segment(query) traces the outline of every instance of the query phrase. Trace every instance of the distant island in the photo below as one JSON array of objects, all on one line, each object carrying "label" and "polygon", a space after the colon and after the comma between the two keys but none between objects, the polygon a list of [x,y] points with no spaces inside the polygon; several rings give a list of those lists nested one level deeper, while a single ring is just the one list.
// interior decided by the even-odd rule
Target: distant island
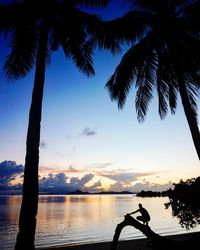
[{"label": "distant island", "polygon": [[44,194],[44,195],[47,194],[56,195],[60,194],[67,195],[135,195],[139,197],[164,197],[169,195],[170,190],[160,192],[158,191],[145,191],[143,190],[139,192],[121,191],[122,192],[113,191],[109,191],[91,192],[85,192],[78,189],[76,190],[71,192],[61,193],[52,192],[50,193],[40,193],[41,195]]},{"label": "distant island", "polygon": [[62,195],[60,194],[65,195],[108,195],[123,194],[121,195],[126,194],[130,194],[135,195],[138,193],[136,192],[124,191],[119,192],[113,191],[108,191],[92,192],[87,192],[87,191],[85,192],[78,189],[77,190],[70,192],[63,193],[51,192],[44,192],[39,194],[42,195],[48,195],[46,194],[53,195],[59,195],[57,194]]},{"label": "distant island", "polygon": [[64,194],[67,195],[88,195],[92,194],[92,195],[96,194],[101,195],[105,195],[109,194],[107,195],[114,194],[137,194],[129,191],[123,191],[119,192],[113,191],[103,191],[91,193],[92,192],[85,192],[80,190],[76,190],[72,192],[68,192]]},{"label": "distant island", "polygon": [[85,195],[135,195],[139,197],[163,197],[168,196],[171,189],[164,191],[149,191],[151,190],[145,191],[143,190],[139,192],[121,191],[120,192],[114,191],[104,191],[94,192],[82,191],[78,189],[77,190],[69,192],[64,193],[50,192],[44,192],[39,194],[42,195],[48,195],[46,194],[53,195]]},{"label": "distant island", "polygon": [[169,192],[171,192],[171,189],[164,191],[145,191],[143,190],[139,192],[122,191],[121,192],[111,191],[104,191],[92,193],[88,192],[84,192],[80,190],[78,190],[71,192],[65,193],[65,195],[90,195],[90,194],[94,195],[95,194],[100,195],[104,195],[121,194],[129,194],[135,195],[139,197],[164,197],[169,195]]}]

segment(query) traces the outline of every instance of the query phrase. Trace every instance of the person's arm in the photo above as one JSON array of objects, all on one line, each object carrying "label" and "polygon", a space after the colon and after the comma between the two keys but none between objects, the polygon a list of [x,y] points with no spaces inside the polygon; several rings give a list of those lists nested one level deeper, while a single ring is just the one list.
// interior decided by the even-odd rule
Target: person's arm
[{"label": "person's arm", "polygon": [[139,209],[130,213],[129,214],[129,215],[139,212]]}]

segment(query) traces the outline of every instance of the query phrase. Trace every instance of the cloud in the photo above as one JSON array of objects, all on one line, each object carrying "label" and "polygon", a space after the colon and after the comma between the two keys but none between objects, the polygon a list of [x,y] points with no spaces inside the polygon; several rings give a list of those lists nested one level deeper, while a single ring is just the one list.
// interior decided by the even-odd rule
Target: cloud
[{"label": "cloud", "polygon": [[96,135],[97,133],[96,129],[93,128],[93,129],[89,127],[84,127],[86,128],[83,128],[80,134],[80,136],[87,136],[88,137]]},{"label": "cloud", "polygon": [[92,185],[84,189],[90,192],[104,191],[103,190],[102,184],[100,179],[99,181],[96,182]]},{"label": "cloud", "polygon": [[62,192],[65,190],[66,186],[66,182],[68,178],[64,173],[60,173],[56,174],[49,173],[47,177],[43,177],[39,182],[40,191],[47,192],[52,192],[54,190],[58,190]]},{"label": "cloud", "polygon": [[113,165],[113,162],[107,162],[105,163],[93,163],[88,165],[88,167],[91,167],[95,169],[95,168],[99,169],[97,168],[105,168],[109,166]]},{"label": "cloud", "polygon": [[[114,191],[122,191],[139,192],[143,190],[146,191],[150,191],[148,190],[155,191],[164,191],[168,189],[173,187],[172,183],[170,182],[163,184],[152,183],[143,179],[143,181],[140,181],[141,177],[144,177],[156,174],[155,172],[138,173],[136,172],[126,172],[123,170],[118,169],[120,170],[111,171],[107,171],[101,174],[101,176],[108,178],[115,181],[115,183],[110,185],[109,190]],[[133,184],[132,185],[133,182],[137,182]]]},{"label": "cloud", "polygon": [[[104,163],[100,164],[97,164],[94,168],[94,164],[92,164],[90,170],[93,173],[87,173],[86,168],[82,169],[78,169],[70,165],[67,169],[64,170],[59,173],[55,172],[50,168],[46,168],[49,174],[45,177],[39,179],[40,192],[65,193],[74,191],[78,189],[92,192],[99,191],[103,190],[102,182],[100,180],[90,185],[90,181],[92,181],[95,176],[100,176],[108,178],[116,183],[110,185],[109,190],[116,191],[123,191],[125,190],[133,192],[139,192],[143,190],[160,191],[164,191],[170,188],[174,188],[171,182],[163,184],[152,183],[144,179],[141,181],[141,177],[145,177],[156,173],[152,172],[142,173],[126,171],[121,169],[109,171],[103,168],[112,164],[113,163]],[[22,190],[22,184],[11,185],[12,181],[18,178],[19,180],[23,178],[23,173],[24,169],[23,165],[18,165],[13,161],[5,161],[0,163],[0,192],[9,191],[17,192],[16,191]],[[80,175],[80,174],[84,175],[81,177],[77,177],[76,174]],[[73,177],[68,177],[72,175],[73,173]]]},{"label": "cloud", "polygon": [[94,175],[92,174],[87,174],[80,178],[76,177],[73,177],[69,178],[65,173],[61,173],[55,174],[50,173],[47,177],[43,177],[39,182],[40,192],[47,192],[60,193],[64,193],[71,192],[77,190],[77,189],[82,190],[86,189],[85,185],[91,180],[93,179]]},{"label": "cloud", "polygon": [[108,171],[98,174],[104,177],[108,178],[117,182],[119,182],[127,185],[133,182],[134,181],[138,180],[138,178],[145,176],[151,175],[155,173],[152,172],[142,173],[129,172],[125,172],[124,170],[117,170],[113,171]]},{"label": "cloud", "polygon": [[82,189],[85,185],[86,184],[91,180],[93,179],[94,175],[92,174],[88,174],[84,175],[80,180],[78,177],[72,177],[70,180],[70,185],[75,187],[76,185],[77,189]]},{"label": "cloud", "polygon": [[121,182],[118,181],[111,185],[110,185],[109,189],[113,191],[124,191],[124,190],[132,192],[139,192],[143,190],[146,191],[165,191],[170,188],[173,188],[173,186],[172,182],[170,182],[163,184],[152,183],[145,181],[141,183],[139,183],[139,182],[133,185],[125,186],[124,186],[122,182]]},{"label": "cloud", "polygon": [[[94,163],[88,164],[84,166],[75,167],[72,165],[70,165],[65,167],[55,166],[57,165],[51,167],[43,166],[40,167],[40,171],[48,173],[50,172],[55,173],[57,173],[59,168],[59,171],[70,175],[78,173],[83,175],[89,172],[93,173],[98,176],[103,176],[103,173],[105,173],[106,170],[103,169],[107,169],[106,168],[113,165],[115,163],[113,162],[104,162],[100,163]],[[107,170],[106,174],[107,173],[114,172],[112,171],[108,172]]]},{"label": "cloud", "polygon": [[150,191],[148,190],[155,191],[164,191],[170,188],[173,188],[173,186],[172,182],[168,181],[170,182],[163,184],[151,183],[147,181],[142,182],[144,183],[137,183],[131,187],[131,190],[134,190],[134,192],[139,192],[143,190],[146,191]]},{"label": "cloud", "polygon": [[112,191],[121,192],[119,191],[124,191],[125,190],[123,184],[120,182],[118,181],[113,184],[111,184],[109,189]]},{"label": "cloud", "polygon": [[[69,192],[77,190],[76,189],[84,190],[88,189],[84,186],[90,181],[94,178],[94,174],[89,173],[80,178],[76,177],[71,177],[71,178],[66,175],[67,174],[62,172],[60,173],[55,173],[57,174],[50,173],[45,177],[39,179],[39,184],[40,192],[47,192],[64,193]],[[11,181],[16,179],[17,176],[20,179],[22,179],[23,175],[24,168],[23,165],[17,165],[16,162],[12,161],[5,161],[1,163],[0,164],[0,191],[4,192],[6,191],[10,192],[11,191],[17,191],[15,190],[21,191],[22,189],[22,185],[21,183],[16,185],[11,185]],[[69,165],[68,170],[71,173],[79,173],[80,171]],[[95,186],[99,186],[100,184],[96,185],[92,188],[95,188]]]},{"label": "cloud", "polygon": [[79,174],[84,174],[89,171],[85,171],[85,169],[76,168],[71,165],[70,165],[67,167],[62,167],[61,169],[60,165],[57,165],[55,164],[50,167],[46,166],[40,166],[40,171],[43,173],[58,173],[58,171],[63,173],[71,175],[72,174],[81,173]]},{"label": "cloud", "polygon": [[98,175],[100,174],[101,176],[101,169],[104,169],[114,164],[112,163],[114,162],[107,162],[103,163],[92,163],[85,166],[79,167],[78,168],[71,165],[70,165],[66,167],[61,167],[56,165],[51,167],[45,166],[40,166],[40,171],[44,173],[45,172],[57,173],[59,168],[59,171],[64,173],[67,174],[73,174],[77,173],[84,174],[90,172],[94,173]]},{"label": "cloud", "polygon": [[11,181],[15,180],[17,176],[22,174],[24,170],[24,169],[23,165],[17,165],[16,162],[12,161],[5,161],[0,163],[0,186],[9,186]]}]

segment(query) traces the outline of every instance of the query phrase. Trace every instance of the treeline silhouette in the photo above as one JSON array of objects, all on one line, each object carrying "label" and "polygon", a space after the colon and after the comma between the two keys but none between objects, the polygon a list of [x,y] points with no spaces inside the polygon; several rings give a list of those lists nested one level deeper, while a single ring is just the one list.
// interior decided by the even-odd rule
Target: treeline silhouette
[{"label": "treeline silhouette", "polygon": [[187,181],[179,180],[181,181],[177,184],[172,184],[174,185],[174,189],[168,190],[168,192],[169,202],[165,203],[165,207],[168,208],[171,206],[172,210],[172,215],[178,218],[179,220],[179,224],[183,227],[185,227],[187,231],[188,230],[195,227],[200,224],[200,202],[199,198],[200,188],[200,177],[196,177],[198,178],[194,178],[188,179]]},{"label": "treeline silhouette", "polygon": [[135,196],[142,197],[163,197],[168,196],[170,190],[159,192],[161,191],[146,191],[142,190],[141,192],[137,193],[137,195]]},{"label": "treeline silhouette", "polygon": [[200,192],[200,177],[196,177],[198,178],[192,178],[185,181],[184,181],[181,179],[179,183],[175,184],[172,185],[174,185],[174,189],[172,190],[173,189],[168,190],[168,194],[169,198],[176,199],[177,199],[183,202],[189,203],[195,205],[200,205],[200,200],[198,199],[198,195]]},{"label": "treeline silhouette", "polygon": [[200,192],[200,177],[196,177],[198,178],[192,178],[185,181],[181,179],[179,183],[175,183],[173,184],[174,188],[166,190],[166,191],[159,192],[151,191],[145,191],[143,190],[136,195],[136,196],[141,197],[168,197],[169,201],[164,204],[167,210],[170,206],[172,210],[172,215],[173,217],[177,217],[179,219],[179,223],[182,227],[187,229],[185,230],[188,230],[195,227],[200,224],[200,200],[198,196]]}]

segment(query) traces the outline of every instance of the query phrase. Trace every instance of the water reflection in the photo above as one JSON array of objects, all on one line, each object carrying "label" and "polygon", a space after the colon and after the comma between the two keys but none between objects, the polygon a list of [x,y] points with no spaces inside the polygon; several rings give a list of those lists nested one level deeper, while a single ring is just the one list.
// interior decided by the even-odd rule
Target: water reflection
[{"label": "water reflection", "polygon": [[21,201],[21,196],[19,195],[0,195],[0,205],[12,205],[10,206],[15,205],[20,205]]},{"label": "water reflection", "polygon": [[1,237],[0,244],[0,249],[13,249],[15,241],[16,233],[18,229],[18,224],[19,214],[21,202],[21,196],[14,196],[16,195],[10,196],[6,195],[2,195],[1,197],[0,195],[0,233]]},{"label": "water reflection", "polygon": [[186,181],[182,181],[182,180],[178,183],[174,185],[174,189],[168,191],[169,200],[170,201],[165,204],[166,208],[172,207],[172,215],[178,218],[179,220],[179,224],[187,230],[188,230],[195,227],[200,224],[200,202],[199,198],[200,184],[200,177],[196,178],[189,179]]},{"label": "water reflection", "polygon": [[[45,247],[61,244],[84,243],[92,241],[111,241],[117,224],[121,222],[124,218],[124,214],[131,212],[138,208],[138,203],[142,203],[148,210],[152,218],[150,224],[151,227],[155,232],[163,234],[171,234],[176,233],[181,230],[177,219],[171,219],[171,209],[165,209],[164,204],[169,200],[166,198],[147,198],[135,197],[131,195],[57,195],[40,195],[38,209],[36,235],[36,247],[46,246]],[[0,197],[0,221],[1,225],[0,232],[1,236],[0,249],[9,250],[14,248],[15,237],[17,232],[18,218],[21,202],[21,197],[11,196],[4,198]],[[131,227],[127,227],[122,233],[120,238],[123,240],[143,237],[142,233]],[[8,239],[13,245],[12,247],[8,245]]]},{"label": "water reflection", "polygon": [[66,196],[60,195],[40,195],[39,198],[39,203],[64,203],[66,200]]},{"label": "water reflection", "polygon": [[190,202],[181,202],[180,200],[176,199],[169,199],[171,200],[167,203],[165,203],[166,208],[168,208],[170,205],[172,209],[172,214],[173,216],[178,218],[179,220],[179,224],[183,227],[187,229],[185,230],[190,230],[190,229],[195,227],[200,224],[200,207],[193,204],[190,204]]},{"label": "water reflection", "polygon": [[173,216],[178,218],[179,220],[179,224],[184,228],[186,228],[186,230],[189,230],[196,227],[200,224],[200,202],[199,198],[200,186],[200,177],[189,179],[187,181],[183,181],[181,180],[178,184],[174,184],[174,189],[169,191],[168,196],[169,194],[169,200],[170,201],[165,204],[166,208],[167,208],[171,207]]}]

